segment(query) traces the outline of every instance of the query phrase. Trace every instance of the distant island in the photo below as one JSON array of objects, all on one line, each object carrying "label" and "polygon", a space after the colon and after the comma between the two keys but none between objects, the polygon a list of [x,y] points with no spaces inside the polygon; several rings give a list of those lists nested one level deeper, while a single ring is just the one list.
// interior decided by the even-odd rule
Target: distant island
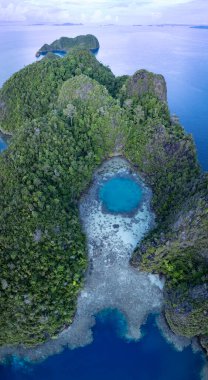
[{"label": "distant island", "polygon": [[64,23],[56,23],[52,24],[55,26],[80,26],[84,24],[80,23],[73,23],[68,22]]},{"label": "distant island", "polygon": [[152,27],[154,26],[157,27],[169,27],[167,26],[172,27],[189,27],[192,25],[188,24],[151,24],[147,26]]},{"label": "distant island", "polygon": [[42,22],[37,22],[39,23],[34,23],[29,25],[36,26],[42,26],[46,25],[55,26],[77,26],[81,25],[80,26],[84,24],[82,23],[74,23],[70,22],[60,23]]},{"label": "distant island", "polygon": [[194,28],[207,29],[208,27],[208,26],[197,26],[189,24],[147,24],[149,25],[141,24],[134,24],[131,26],[138,27],[185,27]]},{"label": "distant island", "polygon": [[191,26],[191,28],[198,29],[208,29],[208,25],[200,25],[196,26]]},{"label": "distant island", "polygon": [[74,38],[64,37],[59,38],[61,39],[56,40],[50,44],[45,44],[40,48],[36,54],[36,57],[40,57],[42,55],[46,55],[47,53],[62,54],[62,55],[67,54],[70,50],[75,49],[86,49],[94,53],[98,51],[99,47],[99,43],[98,39],[94,36],[90,34],[86,35],[81,35]]}]

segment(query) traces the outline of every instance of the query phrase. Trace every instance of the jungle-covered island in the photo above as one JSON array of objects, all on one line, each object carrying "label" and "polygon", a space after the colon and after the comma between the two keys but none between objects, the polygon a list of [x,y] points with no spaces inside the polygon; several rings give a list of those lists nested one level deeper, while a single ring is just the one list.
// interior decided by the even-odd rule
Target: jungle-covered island
[{"label": "jungle-covered island", "polygon": [[[78,295],[83,286],[84,277],[88,264],[86,238],[81,228],[78,207],[80,197],[90,184],[94,171],[105,160],[113,156],[124,156],[152,190],[152,208],[156,215],[156,225],[136,249],[130,263],[136,268],[165,276],[164,301],[164,314],[167,322],[174,333],[187,337],[197,337],[204,349],[208,349],[208,174],[203,172],[199,165],[192,137],[186,133],[176,118],[171,116],[168,108],[166,83],[163,77],[144,70],[139,70],[132,76],[117,77],[88,51],[78,49],[70,52],[66,57],[58,59],[44,59],[29,65],[12,76],[4,85],[0,93],[0,128],[14,135],[7,149],[0,155],[0,249],[1,253],[0,270],[0,346],[15,345],[34,346],[55,337],[72,323],[75,314]],[[48,51],[64,47],[59,44],[54,47],[47,47]],[[47,50],[42,48],[39,52]]]},{"label": "jungle-covered island", "polygon": [[45,44],[37,51],[36,56],[36,57],[40,57],[42,55],[47,55],[48,53],[61,54],[66,54],[70,52],[70,50],[75,49],[85,49],[91,51],[92,53],[96,53],[98,51],[99,47],[99,42],[97,38],[93,35],[90,34],[86,35],[81,35],[74,38],[64,37],[59,38],[61,39],[56,40],[50,44]]}]

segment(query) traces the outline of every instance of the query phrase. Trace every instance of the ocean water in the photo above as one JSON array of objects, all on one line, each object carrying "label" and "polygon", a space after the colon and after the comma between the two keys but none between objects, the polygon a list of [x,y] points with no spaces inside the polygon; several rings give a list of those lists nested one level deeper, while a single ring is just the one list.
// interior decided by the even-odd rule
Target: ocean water
[{"label": "ocean water", "polygon": [[[79,34],[92,33],[98,37],[101,45],[97,58],[105,64],[109,65],[116,75],[133,74],[137,69],[144,68],[165,75],[168,87],[168,98],[171,111],[179,116],[186,130],[194,136],[200,161],[204,169],[208,170],[208,129],[207,125],[208,115],[207,101],[208,97],[208,31],[183,27],[141,27],[99,26],[95,27],[79,26],[68,27],[30,26],[11,26],[0,26],[0,46],[2,54],[0,65],[0,86],[12,74],[26,65],[35,61],[35,53],[45,42],[49,43],[62,36],[75,36]],[[94,342],[86,347],[73,350],[65,349],[62,353],[53,356],[38,364],[31,364],[14,357],[10,361],[9,365],[0,365],[0,380],[99,380],[139,380],[199,380],[204,361],[201,353],[193,353],[190,346],[181,352],[176,351],[173,346],[164,339],[156,326],[154,317],[149,318],[143,329],[143,338],[138,342],[128,342],[123,339],[125,325],[123,316],[116,311],[102,313],[97,316],[96,324],[93,330],[94,336]]]},{"label": "ocean water", "polygon": [[138,207],[142,197],[142,190],[138,183],[132,179],[124,177],[114,177],[103,183],[99,191],[99,196],[107,210],[111,212],[120,213],[128,213],[132,211]]},{"label": "ocean water", "polygon": [[203,357],[199,354],[194,355],[190,347],[186,348],[181,352],[176,351],[170,343],[169,345],[161,335],[156,325],[154,316],[150,316],[143,328],[143,338],[137,343],[130,341],[128,342],[121,338],[126,327],[124,318],[116,311],[108,310],[97,315],[95,327],[93,329],[94,339],[94,343],[83,348],[72,350],[65,349],[62,353],[49,358],[41,363],[32,365],[27,362],[20,361],[16,358],[11,359],[10,366],[0,366],[0,379],[5,380],[113,380],[200,380],[200,370],[203,364]]},{"label": "ocean water", "polygon": [[6,149],[7,145],[6,141],[0,136],[0,152],[1,152]]},{"label": "ocean water", "polygon": [[14,73],[26,65],[35,61],[35,52],[45,43],[49,43],[62,36],[73,37],[80,34],[92,33],[98,37],[101,47],[96,57],[103,63],[110,66],[115,75],[132,74],[137,70],[143,68],[165,75],[168,87],[168,99],[171,112],[177,114],[186,131],[193,134],[197,149],[200,162],[204,169],[208,171],[208,49],[208,29],[194,29],[187,26],[175,27],[168,26],[162,27],[120,26],[39,26],[30,26],[0,25],[0,46],[2,57],[0,64],[0,85]]}]

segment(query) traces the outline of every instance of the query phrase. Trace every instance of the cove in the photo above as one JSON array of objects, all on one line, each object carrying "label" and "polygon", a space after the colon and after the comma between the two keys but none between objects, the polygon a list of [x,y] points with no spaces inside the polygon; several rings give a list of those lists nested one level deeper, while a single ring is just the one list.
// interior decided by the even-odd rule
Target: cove
[{"label": "cove", "polygon": [[[53,50],[50,52],[56,55],[61,58],[65,57],[66,55],[70,53],[71,52],[68,52],[64,50]],[[89,49],[92,54],[96,56],[98,54],[99,48],[95,48],[97,49]],[[47,51],[43,51],[38,54],[40,55],[35,58],[37,58],[41,57],[42,58],[46,56],[48,52]]]},{"label": "cove", "polygon": [[92,344],[85,347],[74,350],[65,349],[62,353],[49,358],[41,363],[33,364],[13,358],[10,362],[9,366],[0,366],[0,378],[3,380],[92,380],[113,380],[117,379],[122,380],[196,380],[200,380],[200,375],[204,362],[202,355],[199,353],[194,354],[190,346],[186,348],[181,352],[176,351],[172,345],[167,343],[161,334],[155,322],[155,316],[151,315],[142,329],[142,338],[139,342],[128,341],[121,339],[123,332],[126,328],[124,319],[120,313],[116,310],[107,310],[100,313],[96,316],[96,324],[93,329],[94,340]]},{"label": "cove", "polygon": [[6,149],[7,148],[7,144],[5,140],[1,137],[1,134],[0,136],[0,153]]},{"label": "cove", "polygon": [[[106,379],[133,380],[199,380],[204,361],[200,353],[194,354],[190,346],[191,341],[167,333],[162,325],[159,325],[166,339],[162,336],[153,318],[147,316],[161,313],[163,304],[163,290],[164,280],[157,275],[142,272],[132,267],[129,263],[133,250],[145,235],[154,225],[155,216],[151,209],[151,191],[138,174],[133,172],[131,165],[123,157],[115,157],[104,162],[95,172],[90,186],[83,195],[79,203],[80,218],[87,240],[87,246],[89,266],[85,278],[84,286],[78,297],[77,310],[72,325],[60,333],[58,337],[36,347],[28,349],[21,347],[0,349],[0,358],[9,358],[10,366],[0,366],[0,377],[4,380],[54,380],[102,380]],[[112,213],[103,206],[103,202],[99,195],[103,186],[116,178],[125,178],[137,185],[135,189],[140,189],[142,194],[138,207],[132,214],[126,213]],[[183,352],[177,352],[169,341],[173,342]],[[36,361],[41,362],[36,364],[30,364]]]},{"label": "cove", "polygon": [[[66,346],[73,348],[82,347],[93,342],[92,329],[96,322],[95,317],[100,311],[108,309],[118,309],[125,317],[128,325],[125,334],[126,339],[137,340],[141,338],[141,326],[149,313],[160,312],[163,304],[163,290],[164,281],[159,276],[142,272],[130,265],[129,261],[136,246],[144,236],[154,225],[155,216],[150,207],[152,193],[138,174],[134,172],[130,163],[121,157],[114,157],[104,162],[94,173],[91,184],[81,198],[79,205],[80,219],[86,238],[88,261],[88,269],[85,275],[84,286],[78,297],[77,304],[77,310],[72,324],[58,335],[57,339],[50,340],[41,345],[30,349],[19,347],[8,347],[0,348],[0,357],[16,354],[22,358],[27,357],[31,360],[42,360],[60,351]],[[111,213],[103,207],[103,203],[99,196],[99,192],[103,185],[113,178],[127,178],[141,188],[142,196],[139,206],[133,213]]]},{"label": "cove", "polygon": [[140,186],[136,182],[129,178],[123,177],[114,177],[105,182],[101,187],[99,193],[100,198],[103,203],[108,211],[118,213],[128,213],[132,211],[137,208],[141,200],[142,194],[142,190]]}]

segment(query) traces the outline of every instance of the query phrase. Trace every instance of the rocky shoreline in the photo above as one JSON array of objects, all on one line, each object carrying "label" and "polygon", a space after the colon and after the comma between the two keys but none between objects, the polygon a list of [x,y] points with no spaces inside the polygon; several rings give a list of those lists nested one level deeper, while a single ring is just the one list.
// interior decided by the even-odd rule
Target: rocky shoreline
[{"label": "rocky shoreline", "polygon": [[[137,244],[141,241],[146,233],[155,226],[155,217],[150,205],[152,195],[150,190],[145,184],[140,176],[134,172],[130,163],[122,157],[113,157],[103,163],[95,172],[91,184],[82,196],[79,207],[82,226],[87,238],[89,266],[85,277],[84,286],[78,298],[77,309],[73,323],[66,329],[59,334],[57,338],[52,339],[43,344],[28,349],[23,346],[5,346],[0,348],[0,360],[4,361],[11,355],[27,361],[41,361],[52,355],[61,352],[66,346],[72,349],[87,345],[93,341],[92,328],[95,323],[95,315],[105,309],[118,309],[123,315],[127,324],[126,335],[122,338],[137,340],[141,338],[140,329],[145,322],[148,315],[152,313],[158,313],[157,323],[163,336],[180,351],[191,344],[194,351],[200,350],[196,339],[191,340],[174,334],[169,328],[162,314],[163,306],[163,293],[164,279],[156,275],[146,273],[132,267],[129,263],[132,253]],[[143,195],[142,201],[137,210],[129,215],[113,214],[107,213],[98,196],[98,190],[103,182],[110,178],[125,175],[142,185]],[[206,365],[203,370],[203,380],[207,380],[207,370]]]},{"label": "rocky shoreline", "polygon": [[[84,231],[87,237],[89,265],[86,275],[83,289],[78,297],[77,310],[74,320],[71,326],[59,334],[58,338],[49,341],[42,345],[27,349],[22,346],[16,347],[0,347],[0,360],[11,354],[34,361],[43,359],[62,350],[66,346],[73,348],[90,344],[93,338],[91,329],[95,322],[95,316],[99,311],[110,308],[116,308],[124,314],[128,324],[127,339],[140,339],[140,327],[144,322],[148,314],[161,311],[163,300],[163,290],[164,281],[157,275],[148,274],[140,271],[130,266],[129,260],[135,247],[154,224],[154,215],[150,208],[151,192],[136,173],[132,173],[132,169],[128,161],[120,157],[115,157],[103,163],[95,173],[91,186],[83,195],[80,202],[80,216]],[[100,201],[96,195],[101,181],[118,174],[127,175],[138,181],[143,188],[143,199],[141,205],[132,216],[112,215],[104,210]]]},{"label": "rocky shoreline", "polygon": [[[4,232],[2,240],[2,263],[5,267],[2,290],[2,304],[6,305],[1,318],[2,345],[23,342],[31,345],[52,340],[29,351],[22,348],[17,352],[36,361],[58,351],[64,346],[76,347],[91,341],[92,337],[91,327],[96,313],[106,307],[116,307],[125,315],[129,327],[128,336],[138,340],[140,323],[147,313],[161,309],[164,302],[160,275],[165,276],[164,307],[166,320],[174,333],[191,339],[198,338],[207,350],[207,306],[207,257],[208,176],[200,170],[193,138],[185,133],[178,120],[171,118],[167,103],[167,91],[164,78],[141,69],[131,77],[115,77],[109,69],[99,64],[89,52],[76,50],[62,59],[41,62],[28,66],[6,82],[1,91],[1,125],[6,129],[17,132],[18,140],[9,151],[10,160],[2,156],[2,185],[1,197],[6,209],[1,215]],[[102,172],[103,166],[96,171],[93,182],[81,199],[80,208],[81,223],[77,208],[80,196],[91,180],[94,170],[103,159],[112,155],[116,148],[134,165],[152,190],[152,199],[145,184],[146,200],[136,212],[129,216],[109,215],[99,202],[96,190],[105,173],[112,177],[112,165]],[[67,329],[73,318],[87,263],[85,239],[81,231],[81,224],[87,236],[89,264],[84,287],[80,294],[74,323]],[[46,244],[36,244],[34,249],[34,234],[40,230],[40,219],[42,236]],[[139,181],[128,162],[124,160],[125,164],[125,175],[132,175]],[[28,302],[28,282],[32,283],[31,306]],[[42,75],[46,68],[48,74],[43,84]],[[150,230],[154,225],[154,212],[157,219],[157,228]],[[7,349],[8,354],[15,353],[15,348]],[[22,196],[23,180],[27,191]],[[38,93],[44,93],[45,104]],[[147,304],[139,297],[146,295]],[[6,284],[14,284],[15,291]],[[23,270],[27,281],[22,281]],[[117,167],[116,174],[124,167]],[[41,150],[43,159],[39,162]],[[51,280],[51,266],[54,274]],[[2,356],[7,352],[2,348]],[[129,265],[130,256],[133,267]],[[20,127],[25,122],[25,128]]]}]

